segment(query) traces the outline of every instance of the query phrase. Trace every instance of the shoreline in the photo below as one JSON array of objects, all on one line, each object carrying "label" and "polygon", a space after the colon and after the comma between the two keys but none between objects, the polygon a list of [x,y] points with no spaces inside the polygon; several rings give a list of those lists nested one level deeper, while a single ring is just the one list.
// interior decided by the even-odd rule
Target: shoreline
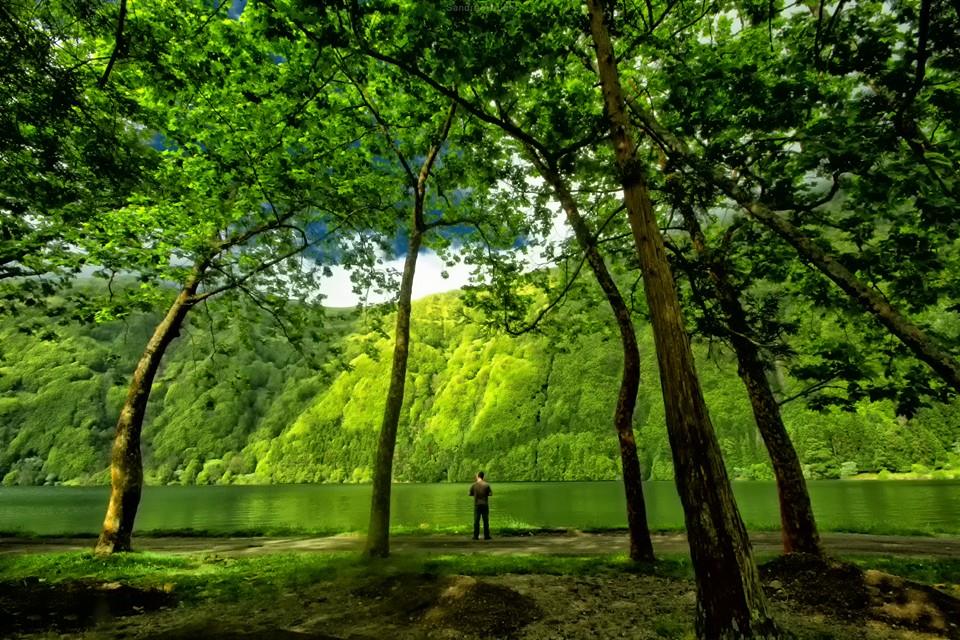
[{"label": "shoreline", "polygon": [[[490,541],[474,543],[467,534],[392,535],[391,547],[397,554],[475,554],[505,556],[535,554],[567,556],[609,555],[626,553],[629,541],[625,532],[587,533],[576,531],[522,536],[496,536]],[[134,550],[142,552],[180,554],[209,553],[236,557],[280,553],[316,552],[321,553],[352,553],[362,551],[365,538],[355,533],[319,537],[313,536],[253,537],[245,536],[223,537],[164,537],[134,536]],[[960,536],[926,537],[845,533],[824,533],[821,538],[828,553],[840,556],[874,555],[928,558],[960,559]],[[30,538],[2,536],[0,540],[0,555],[92,551],[94,538],[72,537]],[[652,538],[657,554],[687,554],[687,539],[682,532],[653,534]],[[755,554],[777,554],[782,551],[779,532],[751,532],[750,537]]]}]

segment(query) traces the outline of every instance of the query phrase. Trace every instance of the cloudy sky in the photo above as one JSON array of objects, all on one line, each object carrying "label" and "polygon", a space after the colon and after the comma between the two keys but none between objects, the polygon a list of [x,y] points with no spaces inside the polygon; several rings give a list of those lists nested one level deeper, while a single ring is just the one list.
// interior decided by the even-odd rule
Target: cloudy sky
[{"label": "cloudy sky", "polygon": [[[471,266],[462,264],[445,267],[441,259],[432,251],[426,250],[421,252],[418,259],[414,282],[413,298],[417,299],[429,295],[461,288],[468,283]],[[342,267],[336,266],[331,267],[334,276],[320,280],[319,292],[324,295],[323,305],[330,307],[348,307],[357,305],[360,301],[359,296],[353,292],[348,270]],[[400,273],[403,268],[404,256],[385,262],[384,268],[391,268]],[[388,301],[390,296],[371,293],[367,301],[368,305]],[[440,275],[445,269],[449,277],[445,279]]]},{"label": "cloudy sky", "polygon": [[[429,295],[458,289],[468,284],[472,266],[461,263],[447,267],[433,250],[422,250],[418,259],[414,282],[413,298],[418,299]],[[341,267],[332,266],[333,277],[320,279],[319,292],[325,296],[322,304],[329,307],[348,307],[357,305],[360,301],[360,297],[353,292],[348,270]],[[550,243],[560,242],[571,235],[559,206],[555,205],[554,216],[551,230],[546,240]],[[404,255],[400,255],[394,259],[385,261],[384,269],[392,268],[398,273],[402,272],[404,259]],[[531,269],[543,266],[537,249],[535,254],[526,256],[526,261]],[[371,293],[367,300],[367,304],[382,303],[392,298],[388,295],[376,295]],[[447,272],[448,278],[441,277],[443,270]]]}]

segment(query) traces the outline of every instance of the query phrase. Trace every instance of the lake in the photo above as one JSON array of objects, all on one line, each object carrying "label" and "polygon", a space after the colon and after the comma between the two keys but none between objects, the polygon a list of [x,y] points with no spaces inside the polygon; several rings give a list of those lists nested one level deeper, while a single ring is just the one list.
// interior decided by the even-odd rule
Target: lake
[{"label": "lake", "polygon": [[[192,529],[215,532],[294,529],[321,531],[366,529],[370,492],[370,485],[275,485],[271,486],[166,486],[145,488],[137,523],[138,531]],[[809,486],[816,514],[822,530],[897,531],[916,530],[960,534],[960,481],[810,481]],[[491,506],[491,527],[621,528],[626,526],[622,485],[617,482],[559,482],[495,483]],[[0,487],[0,532],[18,531],[40,534],[93,534],[99,531],[109,491],[104,487]],[[407,527],[444,527],[469,525],[472,520],[472,505],[467,484],[402,484],[394,486],[392,524]],[[775,487],[772,482],[734,482],[734,490],[743,516],[749,527],[771,529],[779,526]],[[672,482],[649,482],[644,484],[651,529],[680,528],[683,523],[678,497]]]}]

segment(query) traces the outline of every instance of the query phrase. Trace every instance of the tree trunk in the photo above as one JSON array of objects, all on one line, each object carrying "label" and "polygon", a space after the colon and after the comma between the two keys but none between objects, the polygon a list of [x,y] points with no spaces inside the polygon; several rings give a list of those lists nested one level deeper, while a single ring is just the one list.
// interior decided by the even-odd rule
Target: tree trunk
[{"label": "tree trunk", "polygon": [[[370,517],[365,552],[367,556],[386,558],[389,554],[389,535],[392,471],[398,425],[403,402],[409,348],[412,290],[419,251],[428,228],[424,218],[427,184],[432,168],[449,133],[456,113],[456,102],[454,101],[438,134],[431,145],[417,174],[413,172],[406,160],[395,146],[395,151],[410,179],[414,197],[414,205],[410,223],[410,234],[397,305],[397,318],[391,378],[379,438],[374,467]],[[358,86],[358,90],[392,146],[389,126]]]},{"label": "tree trunk", "polygon": [[191,299],[196,292],[200,278],[199,271],[195,270],[156,328],[139,360],[129,387],[126,399],[117,422],[111,456],[111,492],[101,534],[95,548],[95,553],[102,555],[131,550],[131,538],[143,484],[143,473],[140,442],[141,432],[147,404],[152,388],[152,383],[168,345],[178,335],[184,319],[192,306]]},{"label": "tree trunk", "polygon": [[[623,356],[623,370],[614,417],[614,424],[618,438],[626,499],[627,517],[630,539],[630,558],[637,562],[651,562],[655,560],[646,514],[641,471],[632,423],[640,381],[640,356],[631,314],[596,245],[596,240],[581,216],[576,202],[561,177],[553,170],[537,160],[538,169],[554,191],[560,201],[577,240],[614,314],[621,337]],[[535,152],[528,150],[535,158]]]},{"label": "tree trunk", "polygon": [[636,113],[645,127],[671,156],[689,166],[705,181],[715,186],[741,206],[752,217],[769,228],[794,248],[801,258],[823,273],[912,351],[917,358],[927,364],[946,382],[960,392],[960,362],[890,304],[881,293],[865,284],[828,252],[822,249],[795,226],[764,204],[758,201],[719,169],[707,165],[693,154],[682,140],[665,130],[651,114],[637,105]]},{"label": "tree trunk", "polygon": [[684,512],[698,595],[696,626],[698,637],[712,639],[777,637],[781,635],[768,612],[747,535],[722,461],[720,449],[702,394],[664,246],[653,212],[642,165],[637,159],[625,109],[615,57],[601,0],[586,0],[611,137],[621,177],[627,213],[639,257],[653,327],[677,485]]},{"label": "tree trunk", "polygon": [[[375,557],[387,557],[389,553],[389,535],[392,470],[398,425],[403,402],[409,347],[412,290],[418,255],[422,242],[423,233],[415,222],[410,235],[407,254],[404,265],[398,302],[394,350],[389,390],[380,431],[373,475],[373,486],[370,518],[365,551],[367,555]],[[422,197],[418,195],[415,207],[421,210],[423,205]],[[415,220],[421,217],[415,214]]]},{"label": "tree trunk", "polygon": [[693,211],[685,209],[683,213],[696,253],[705,261],[710,278],[714,286],[731,342],[738,360],[738,373],[747,390],[757,426],[770,457],[777,485],[780,508],[782,541],[785,553],[798,552],[822,555],[823,551],[801,465],[783,421],[779,406],[767,375],[769,369],[753,337],[754,333],[748,322],[737,292],[730,282],[725,266],[707,247],[705,237]]},{"label": "tree trunk", "polygon": [[783,548],[785,553],[799,552],[819,555],[823,553],[813,511],[799,459],[784,425],[778,405],[766,375],[767,369],[756,347],[752,342],[736,337],[733,341],[738,360],[738,372],[748,392],[756,422],[770,457],[777,485],[781,519]]}]

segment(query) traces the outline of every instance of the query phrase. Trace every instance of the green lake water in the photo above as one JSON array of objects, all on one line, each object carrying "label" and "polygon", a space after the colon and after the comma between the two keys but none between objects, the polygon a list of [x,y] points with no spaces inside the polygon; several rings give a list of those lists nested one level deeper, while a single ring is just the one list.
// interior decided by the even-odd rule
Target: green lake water
[{"label": "green lake water", "polygon": [[[138,531],[188,529],[217,532],[294,529],[320,531],[365,529],[368,516],[370,487],[362,485],[275,485],[271,486],[169,486],[145,488],[137,524]],[[809,486],[815,511],[822,530],[887,531],[923,531],[960,534],[960,481],[811,481]],[[492,528],[521,526],[569,528],[625,527],[623,488],[618,482],[493,483],[494,494],[491,500],[491,524]],[[107,500],[107,488],[27,487],[1,487],[0,492],[0,532],[16,531],[43,534],[98,532]],[[470,525],[472,516],[472,504],[466,484],[403,484],[393,487],[393,525],[430,528]],[[737,482],[733,484],[740,510],[749,527],[769,529],[778,527],[777,499],[773,482]],[[673,483],[651,482],[644,484],[650,525],[654,529],[682,528],[682,513]]]}]

